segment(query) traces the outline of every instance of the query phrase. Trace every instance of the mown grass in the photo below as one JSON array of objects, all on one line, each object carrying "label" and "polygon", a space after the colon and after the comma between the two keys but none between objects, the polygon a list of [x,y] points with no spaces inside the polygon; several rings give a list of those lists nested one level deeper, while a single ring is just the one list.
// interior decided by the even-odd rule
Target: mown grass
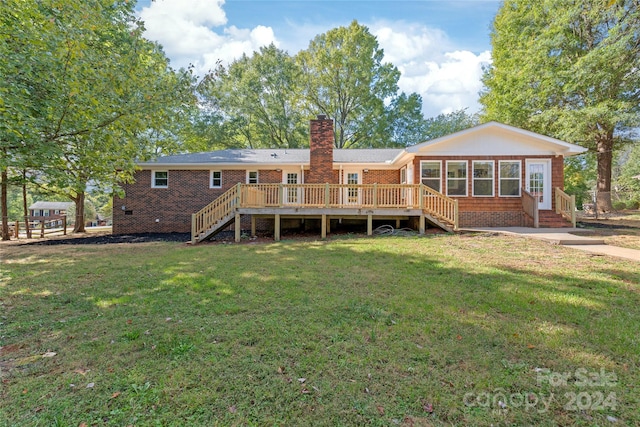
[{"label": "mown grass", "polygon": [[[325,242],[285,242],[266,244],[188,246],[170,243],[61,247],[3,246],[0,268],[0,425],[418,425],[607,425],[612,416],[621,424],[639,424],[640,264],[602,257],[526,239],[485,235],[390,238],[346,238]],[[607,374],[609,381],[581,385],[581,375]],[[569,373],[566,383],[558,381],[561,373]],[[536,399],[551,399],[548,407]]]}]

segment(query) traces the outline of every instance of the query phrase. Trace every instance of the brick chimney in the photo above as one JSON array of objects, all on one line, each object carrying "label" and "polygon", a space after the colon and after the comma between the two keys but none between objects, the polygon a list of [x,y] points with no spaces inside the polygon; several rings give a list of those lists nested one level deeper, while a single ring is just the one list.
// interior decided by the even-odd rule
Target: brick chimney
[{"label": "brick chimney", "polygon": [[305,178],[305,183],[337,183],[333,170],[333,149],[334,143],[333,120],[324,115],[318,115],[316,120],[310,120],[310,169]]}]

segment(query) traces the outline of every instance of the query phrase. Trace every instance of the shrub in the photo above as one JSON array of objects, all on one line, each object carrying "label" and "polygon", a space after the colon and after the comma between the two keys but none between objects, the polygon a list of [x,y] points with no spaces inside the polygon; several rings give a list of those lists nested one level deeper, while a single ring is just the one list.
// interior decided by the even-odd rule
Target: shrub
[{"label": "shrub", "polygon": [[626,208],[629,209],[634,209],[632,210],[639,209],[640,207],[640,200],[630,200],[626,202]]},{"label": "shrub", "polygon": [[612,206],[614,210],[618,211],[626,209],[626,203],[621,201],[617,201],[612,203]]}]

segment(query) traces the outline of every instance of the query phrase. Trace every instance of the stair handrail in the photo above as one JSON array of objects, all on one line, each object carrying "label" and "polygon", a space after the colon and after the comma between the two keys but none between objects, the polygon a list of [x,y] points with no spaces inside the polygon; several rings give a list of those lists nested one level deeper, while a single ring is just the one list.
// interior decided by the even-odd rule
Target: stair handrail
[{"label": "stair handrail", "polygon": [[563,191],[559,187],[555,187],[555,197],[556,213],[560,214],[572,223],[572,227],[576,228],[576,210],[575,195],[569,195]]},{"label": "stair handrail", "polygon": [[211,228],[218,222],[229,216],[239,205],[239,193],[240,183],[232,187],[220,196],[197,212],[192,215],[191,240],[194,245],[198,240],[198,236]]},{"label": "stair handrail", "polygon": [[532,194],[524,188],[522,188],[522,198],[521,196],[523,210],[526,214],[532,218],[534,223],[533,226],[535,228],[539,228],[539,207],[538,198]]},{"label": "stair handrail", "polygon": [[452,225],[455,231],[459,228],[459,219],[458,200],[451,198],[423,184],[420,184],[420,207],[423,211],[423,212],[432,216],[437,219]]}]

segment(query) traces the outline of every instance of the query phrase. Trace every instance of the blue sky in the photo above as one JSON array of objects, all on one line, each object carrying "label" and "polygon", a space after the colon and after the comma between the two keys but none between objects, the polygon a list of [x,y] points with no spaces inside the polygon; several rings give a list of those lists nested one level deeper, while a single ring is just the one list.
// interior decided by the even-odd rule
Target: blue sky
[{"label": "blue sky", "polygon": [[137,8],[147,28],[147,37],[161,43],[175,68],[194,64],[199,75],[212,68],[218,59],[227,64],[244,53],[250,54],[261,46],[273,43],[292,54],[307,47],[312,38],[333,28],[347,25],[354,19],[370,28],[385,52],[385,59],[398,67],[402,74],[399,84],[401,91],[419,93],[423,99],[423,112],[428,117],[462,108],[474,113],[479,109],[477,99],[481,86],[482,67],[490,63],[490,30],[492,21],[500,5],[501,1],[439,1],[423,0],[403,1],[349,0],[299,0],[295,1],[251,0],[145,0],[139,2]]}]

